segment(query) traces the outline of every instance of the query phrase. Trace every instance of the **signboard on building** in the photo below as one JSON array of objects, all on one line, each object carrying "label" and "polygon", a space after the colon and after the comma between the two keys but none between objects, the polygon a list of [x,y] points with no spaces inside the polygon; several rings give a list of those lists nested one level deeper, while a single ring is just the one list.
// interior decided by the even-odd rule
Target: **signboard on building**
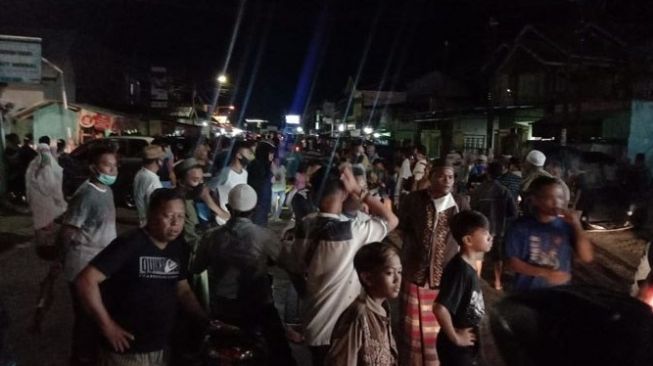
[{"label": "signboard on building", "polygon": [[86,128],[93,128],[99,131],[110,130],[113,126],[113,120],[112,116],[106,114],[98,113],[83,109],[79,114],[79,122],[81,127]]},{"label": "signboard on building", "polygon": [[41,81],[41,39],[39,38],[0,35],[0,82],[11,83],[18,83],[39,84]]},{"label": "signboard on building", "polygon": [[168,93],[167,76],[167,72],[166,68],[162,67],[152,66],[150,72],[150,100],[150,104],[151,108],[155,108],[162,109],[168,107]]},{"label": "signboard on building", "polygon": [[298,115],[286,115],[285,118],[286,125],[287,124],[297,125],[300,124],[301,117]]}]

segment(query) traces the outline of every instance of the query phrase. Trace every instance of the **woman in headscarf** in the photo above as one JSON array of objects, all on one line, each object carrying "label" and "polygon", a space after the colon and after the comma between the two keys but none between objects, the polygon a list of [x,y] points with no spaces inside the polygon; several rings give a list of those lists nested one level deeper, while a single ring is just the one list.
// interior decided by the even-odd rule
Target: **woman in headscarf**
[{"label": "woman in headscarf", "polygon": [[267,226],[268,220],[268,215],[271,209],[272,191],[272,174],[271,165],[275,152],[275,147],[271,142],[263,141],[257,144],[254,161],[248,166],[248,184],[254,188],[258,197],[258,202],[253,215],[252,220],[256,225]]},{"label": "woman in headscarf", "polygon": [[67,204],[62,193],[63,170],[51,153],[51,149],[49,145],[45,144],[38,144],[37,149],[38,154],[30,163],[26,172],[26,197],[32,211],[35,234],[35,240],[38,250],[49,248],[54,248],[54,242],[57,230],[53,221],[67,210]]}]

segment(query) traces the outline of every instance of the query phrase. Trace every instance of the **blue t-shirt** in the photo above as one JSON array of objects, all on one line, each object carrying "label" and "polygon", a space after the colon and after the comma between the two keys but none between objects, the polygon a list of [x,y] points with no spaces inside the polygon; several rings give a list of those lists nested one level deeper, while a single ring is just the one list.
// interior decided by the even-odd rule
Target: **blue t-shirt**
[{"label": "blue t-shirt", "polygon": [[[572,227],[560,218],[548,223],[542,223],[532,216],[525,216],[516,220],[506,233],[506,258],[514,257],[532,265],[571,273],[573,251],[572,242],[574,235]],[[544,278],[523,275],[516,273],[514,284],[514,290],[519,291],[550,287]]]}]

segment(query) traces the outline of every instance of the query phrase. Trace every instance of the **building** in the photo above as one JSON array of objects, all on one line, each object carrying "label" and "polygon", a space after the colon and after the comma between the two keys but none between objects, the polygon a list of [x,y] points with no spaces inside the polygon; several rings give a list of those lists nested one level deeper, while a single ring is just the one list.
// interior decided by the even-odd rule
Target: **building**
[{"label": "building", "polygon": [[147,73],[139,73],[137,68],[123,56],[110,50],[88,37],[73,32],[44,29],[28,29],[0,28],[0,34],[19,35],[16,39],[30,40],[39,46],[34,53],[36,70],[40,68],[39,76],[29,82],[11,80],[0,97],[3,104],[9,106],[3,129],[5,133],[15,132],[21,135],[32,133],[37,137],[43,135],[70,140],[72,145],[109,133],[120,133],[138,131],[148,133],[147,125],[143,120],[147,107],[142,98],[139,78],[147,77]]},{"label": "building", "polygon": [[632,92],[631,65],[624,41],[597,25],[586,22],[575,29],[541,30],[531,25],[525,26],[512,42],[500,45],[484,67],[490,85],[488,98],[498,136],[496,150],[501,151],[502,138],[513,128],[519,128],[524,139],[542,138],[556,140],[562,144],[586,142],[590,139],[609,139],[623,143],[627,140]]},{"label": "building", "polygon": [[406,100],[406,92],[400,88],[389,88],[381,83],[362,86],[355,85],[354,80],[350,77],[342,95],[333,106],[333,111],[325,107],[321,110],[326,118],[335,123],[334,130],[356,131],[361,132],[366,128],[370,128],[374,130],[391,128],[396,123],[401,120]]},{"label": "building", "polygon": [[428,73],[408,83],[407,90],[407,106],[411,113],[408,120],[396,127],[396,136],[402,140],[409,139],[426,147],[429,156],[433,158],[443,156],[449,151],[453,149],[462,151],[485,147],[485,125],[484,108],[476,108],[472,92],[464,83],[437,70]]}]

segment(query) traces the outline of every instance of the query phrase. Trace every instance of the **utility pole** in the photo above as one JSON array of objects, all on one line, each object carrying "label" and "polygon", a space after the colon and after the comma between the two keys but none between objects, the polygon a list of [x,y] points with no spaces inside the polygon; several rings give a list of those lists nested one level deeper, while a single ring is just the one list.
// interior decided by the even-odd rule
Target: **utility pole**
[{"label": "utility pole", "polygon": [[7,189],[7,170],[5,156],[5,150],[6,146],[4,126],[5,120],[5,106],[1,102],[2,95],[7,85],[6,83],[0,82],[0,201],[4,201],[6,195]]},{"label": "utility pole", "polygon": [[68,110],[68,103],[66,90],[65,85],[64,73],[63,70],[53,63],[46,59],[47,58],[42,57],[42,61],[54,69],[60,76],[60,86],[64,110]]},{"label": "utility pole", "polygon": [[[492,74],[486,76],[487,83],[486,108],[486,153],[491,154],[491,150],[495,147],[493,145],[494,131],[494,121],[495,117],[494,104],[494,88],[496,75]],[[489,60],[496,47],[497,35],[497,28],[499,24],[494,17],[490,17],[488,22],[489,32],[488,31],[489,38],[487,44],[487,60]],[[490,71],[494,73],[494,70]]]}]

